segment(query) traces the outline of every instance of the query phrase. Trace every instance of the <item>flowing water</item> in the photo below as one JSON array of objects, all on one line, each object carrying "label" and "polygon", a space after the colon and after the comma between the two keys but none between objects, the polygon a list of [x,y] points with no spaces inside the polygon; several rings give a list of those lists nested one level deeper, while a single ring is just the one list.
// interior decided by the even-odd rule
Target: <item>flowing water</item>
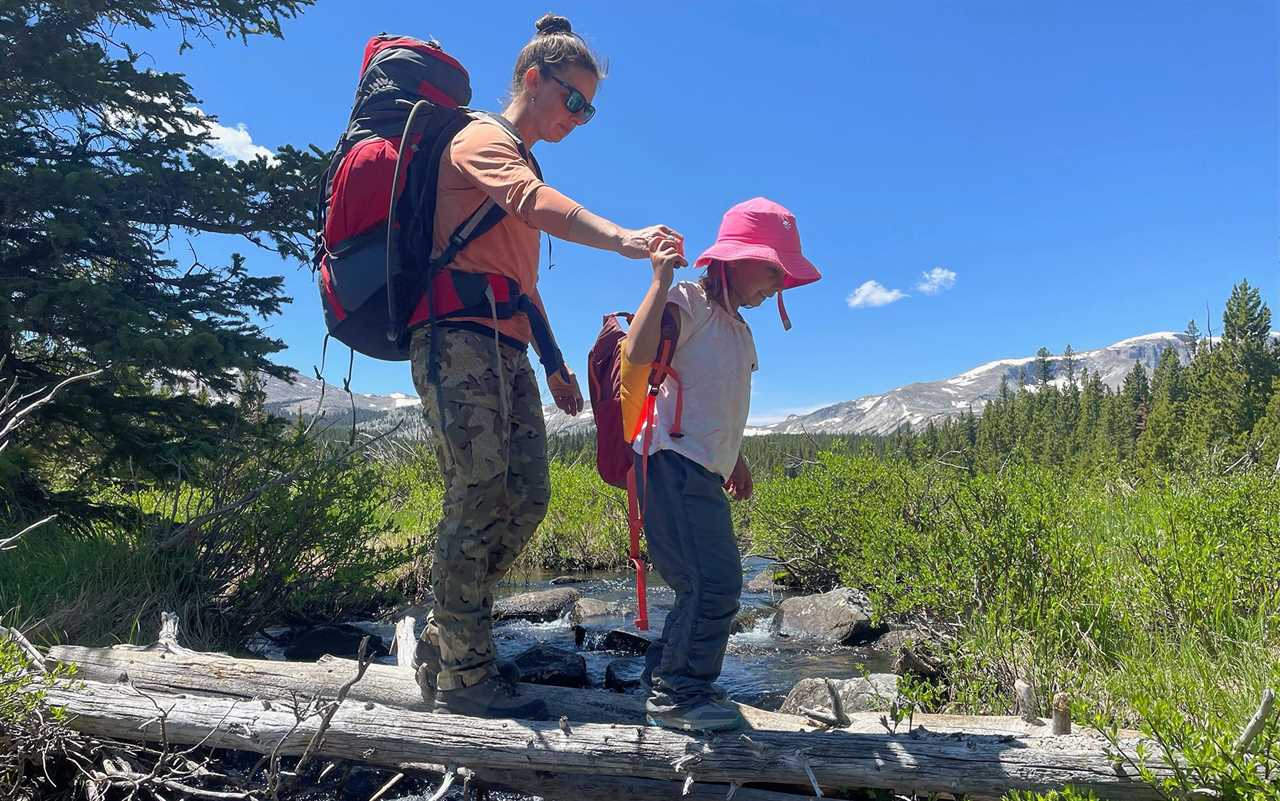
[{"label": "flowing water", "polygon": [[[779,636],[771,631],[769,611],[783,599],[779,594],[743,591],[742,610],[759,610],[759,620],[752,627],[731,636],[719,682],[734,699],[766,709],[776,709],[791,688],[802,679],[810,677],[844,678],[890,670],[886,656],[866,649],[817,644],[813,641]],[[511,659],[540,642],[576,651],[574,630],[566,619],[543,623],[520,621],[501,622],[495,626],[494,634],[500,658]],[[615,627],[656,639],[674,600],[674,593],[656,573],[650,573],[648,597],[650,631],[637,632],[631,615],[592,617],[583,622],[589,631],[603,633]],[[630,572],[601,572],[574,576],[582,581],[571,585],[585,597],[635,608],[635,589]],[[362,801],[391,775],[384,771],[368,771],[359,789],[348,787],[340,794],[321,793],[314,797],[323,801]],[[498,597],[552,588],[553,573],[511,577],[497,588]],[[581,649],[593,687],[602,687],[606,666],[622,654]],[[420,779],[384,797],[392,801],[425,801],[432,792]],[[356,625],[383,638],[389,645],[394,639],[393,623],[357,621]],[[747,580],[769,565],[765,560],[749,559],[743,564]],[[534,801],[535,797],[497,791],[489,797],[495,801]],[[461,788],[453,788],[443,801],[462,801]],[[261,649],[266,657],[281,658],[279,649],[268,646]],[[394,664],[393,656],[379,660]]]},{"label": "flowing water", "polygon": [[[889,671],[887,657],[867,649],[816,644],[812,641],[782,637],[770,631],[770,615],[763,613],[753,627],[731,636],[719,682],[736,700],[775,710],[790,689],[802,678],[815,677],[847,678],[867,672]],[[500,658],[510,659],[540,642],[576,651],[574,632],[566,620],[538,623],[516,620],[495,625],[494,634]],[[656,573],[650,573],[648,596],[650,631],[637,632],[632,615],[591,617],[582,624],[590,630],[603,632],[616,627],[654,639],[659,635],[674,600],[674,593]],[[633,575],[621,572],[601,572],[574,576],[583,580],[571,586],[585,597],[635,608]],[[513,577],[498,587],[497,597],[552,588],[553,573]],[[603,686],[606,666],[620,654],[582,649],[593,688]],[[743,591],[742,602],[743,612],[761,607],[771,608],[783,599],[777,594]],[[389,644],[394,637],[392,624],[364,622],[361,627],[378,634]],[[748,559],[744,566],[748,579],[768,565],[763,559]]]}]

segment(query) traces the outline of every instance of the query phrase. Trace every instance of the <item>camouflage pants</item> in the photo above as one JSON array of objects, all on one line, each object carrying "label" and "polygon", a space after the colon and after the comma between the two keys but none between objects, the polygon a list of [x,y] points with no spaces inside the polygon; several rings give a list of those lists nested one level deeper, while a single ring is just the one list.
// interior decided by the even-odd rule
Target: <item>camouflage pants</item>
[{"label": "camouflage pants", "polygon": [[[423,329],[416,331],[411,342],[412,375],[433,437],[445,484],[444,515],[439,527],[430,580],[436,603],[423,634],[439,648],[441,664],[437,687],[447,690],[474,685],[496,672],[492,625],[493,589],[532,537],[546,513],[550,496],[545,427],[538,387],[527,354],[466,329]],[[438,382],[428,381],[427,366],[431,337],[438,335]]]}]

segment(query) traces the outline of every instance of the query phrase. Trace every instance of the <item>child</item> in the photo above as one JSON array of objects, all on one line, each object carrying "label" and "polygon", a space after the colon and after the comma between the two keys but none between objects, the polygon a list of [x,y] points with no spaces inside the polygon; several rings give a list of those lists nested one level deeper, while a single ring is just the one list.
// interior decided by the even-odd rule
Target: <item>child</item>
[{"label": "child", "polygon": [[[651,430],[635,439],[636,473],[650,560],[677,595],[661,635],[646,654],[646,672],[652,685],[645,709],[650,724],[685,730],[712,731],[742,727],[742,715],[712,683],[720,673],[732,623],[739,608],[742,573],[725,490],[741,501],[751,496],[753,479],[739,450],[749,410],[751,374],[757,367],[753,335],[738,310],[757,306],[778,292],[779,311],[789,328],[780,291],[816,281],[821,273],[802,255],[794,216],[783,207],[762,197],[733,206],[724,216],[716,242],[694,262],[707,270],[700,280],[672,285],[674,267],[685,265],[678,240],[664,239],[652,251],[653,280],[621,348],[623,407],[643,393],[660,344],[664,308],[673,307],[679,330],[671,370],[658,392]],[[670,431],[678,414],[679,432]]]}]

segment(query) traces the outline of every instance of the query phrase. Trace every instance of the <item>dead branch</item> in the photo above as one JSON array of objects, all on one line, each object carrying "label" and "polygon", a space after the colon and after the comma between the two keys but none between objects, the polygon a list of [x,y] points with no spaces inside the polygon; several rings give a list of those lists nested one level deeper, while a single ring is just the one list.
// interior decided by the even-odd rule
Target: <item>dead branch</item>
[{"label": "dead branch", "polygon": [[1260,704],[1239,737],[1234,744],[1233,749],[1239,754],[1247,754],[1254,740],[1263,728],[1274,707],[1275,693],[1268,687],[1263,693]]},{"label": "dead branch", "polygon": [[334,715],[345,700],[352,687],[362,679],[372,659],[368,651],[369,636],[365,635],[361,640],[357,654],[357,673],[339,689],[335,699],[320,711],[321,718],[320,722],[293,771],[295,777],[300,777],[317,750],[331,724]]},{"label": "dead branch", "polygon": [[58,514],[52,514],[28,526],[14,535],[4,539],[0,539],[0,551],[12,550],[15,546],[14,543],[23,536],[32,531],[48,523],[56,518]]},{"label": "dead branch", "polygon": [[[24,406],[28,400],[38,394],[38,391],[21,397],[15,401],[9,401],[0,412],[7,419],[0,431],[0,452],[7,446],[12,435],[35,410],[48,403],[61,391],[71,385],[103,374],[105,367],[89,372],[69,377],[63,380],[42,396]],[[6,393],[6,401],[10,393]]]},{"label": "dead branch", "polygon": [[48,672],[43,656],[20,631],[15,628],[0,626],[0,637],[7,638],[14,642],[32,662],[42,674]]}]

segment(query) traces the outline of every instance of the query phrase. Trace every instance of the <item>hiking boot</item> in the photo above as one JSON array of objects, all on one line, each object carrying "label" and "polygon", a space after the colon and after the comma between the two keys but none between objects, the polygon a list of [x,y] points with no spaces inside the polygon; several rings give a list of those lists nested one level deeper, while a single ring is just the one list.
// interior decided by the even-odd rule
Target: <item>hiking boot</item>
[{"label": "hiking boot", "polygon": [[[437,645],[427,638],[424,628],[424,634],[418,639],[413,662],[416,680],[425,703],[429,705],[433,704],[437,693],[437,681],[440,668],[440,653]],[[521,674],[517,665],[511,660],[497,660],[495,663],[498,675],[502,681],[513,686],[520,682]]]},{"label": "hiking boot", "polygon": [[453,714],[487,718],[509,718],[527,720],[549,720],[548,706],[543,701],[523,694],[517,689],[496,676],[492,676],[477,684],[469,687],[450,690],[438,690],[435,695],[434,713]]},{"label": "hiking boot", "polygon": [[649,725],[683,731],[726,731],[745,727],[746,722],[741,713],[735,706],[731,707],[714,701],[709,701],[681,711],[679,708],[659,711],[646,704],[646,720]]},{"label": "hiking boot", "polygon": [[[729,698],[728,692],[725,688],[718,684],[710,684],[711,693],[710,700],[717,703],[733,703]],[[640,676],[640,687],[648,694],[652,689],[651,678],[643,674]]]}]

